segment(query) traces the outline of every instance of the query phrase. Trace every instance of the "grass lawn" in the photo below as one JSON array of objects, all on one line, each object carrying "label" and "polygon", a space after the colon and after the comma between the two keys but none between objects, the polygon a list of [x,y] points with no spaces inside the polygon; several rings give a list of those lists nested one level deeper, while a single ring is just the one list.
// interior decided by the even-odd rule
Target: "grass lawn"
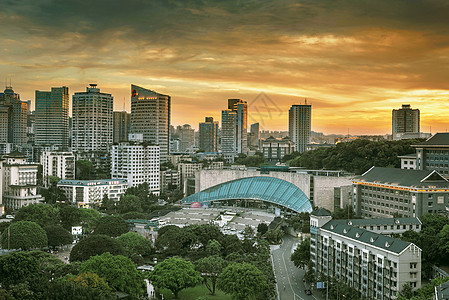
[{"label": "grass lawn", "polygon": [[[230,300],[232,299],[230,295],[227,295],[220,291],[216,290],[215,296],[210,295],[209,291],[204,284],[191,288],[187,288],[179,292],[179,299],[186,300],[196,300],[198,297],[202,296],[209,300]],[[164,289],[158,290],[164,295],[164,299],[169,300],[174,299],[174,296],[170,290]]]}]

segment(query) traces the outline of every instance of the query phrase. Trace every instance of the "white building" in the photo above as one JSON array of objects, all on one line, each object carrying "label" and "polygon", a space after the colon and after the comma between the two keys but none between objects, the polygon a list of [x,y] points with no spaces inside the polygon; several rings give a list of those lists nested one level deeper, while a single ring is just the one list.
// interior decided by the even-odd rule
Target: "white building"
[{"label": "white building", "polygon": [[301,153],[306,152],[307,145],[311,143],[311,105],[304,104],[306,105],[292,105],[289,111],[289,136],[295,144],[295,150]]},{"label": "white building", "polygon": [[342,281],[359,292],[359,296],[368,299],[384,300],[395,299],[406,284],[410,284],[414,290],[421,288],[421,249],[412,243],[385,236],[346,224],[340,220],[333,220],[329,213],[323,209],[319,209],[311,214],[310,221],[310,231],[311,235],[310,246],[311,258],[317,278],[322,275]]},{"label": "white building", "polygon": [[416,170],[417,168],[417,157],[416,153],[412,153],[412,154],[403,155],[397,157],[401,159],[401,169],[411,169]]},{"label": "white building", "polygon": [[75,155],[71,152],[46,152],[41,153],[41,163],[43,167],[43,181],[46,188],[49,184],[48,179],[49,176],[56,176],[62,179],[75,179]]},{"label": "white building", "polygon": [[37,182],[38,164],[31,163],[27,163],[26,158],[23,154],[16,151],[4,156],[5,161],[3,163],[3,170],[2,174],[3,178],[2,182],[3,186],[3,203],[6,209],[18,209],[26,205],[43,202],[44,198],[41,195],[37,193]]},{"label": "white building", "polygon": [[125,193],[128,186],[127,180],[122,179],[108,179],[104,180],[60,180],[57,185],[65,194],[68,200],[73,204],[79,207],[87,208],[96,207],[101,203],[105,194],[106,194],[110,200],[119,201],[121,196]]},{"label": "white building", "polygon": [[160,190],[160,147],[149,145],[145,142],[123,142],[112,146],[111,157],[111,178],[117,178],[126,179],[129,186],[136,186],[143,183],[148,183],[150,189],[153,193],[158,194]]},{"label": "white building", "polygon": [[200,163],[186,162],[180,162],[182,163],[178,163],[178,170],[181,176],[181,183],[184,184],[188,177],[194,177],[196,171],[202,170],[204,164]]},{"label": "white building", "polygon": [[86,92],[79,92],[74,94],[72,100],[72,114],[73,118],[72,137],[72,147],[73,151],[81,152],[88,151],[108,151],[109,147],[112,143],[113,139],[113,98],[111,94],[101,93],[96,84],[92,84],[86,88]]}]

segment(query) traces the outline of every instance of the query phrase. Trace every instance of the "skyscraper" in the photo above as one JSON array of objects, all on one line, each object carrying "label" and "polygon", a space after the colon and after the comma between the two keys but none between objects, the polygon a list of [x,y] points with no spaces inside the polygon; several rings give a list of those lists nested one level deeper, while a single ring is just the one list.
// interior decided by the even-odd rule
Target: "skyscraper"
[{"label": "skyscraper", "polygon": [[64,87],[52,87],[50,91],[35,91],[35,141],[36,145],[57,145],[65,148],[68,147],[69,141],[69,100],[68,87],[62,86]]},{"label": "skyscraper", "polygon": [[107,151],[112,143],[113,137],[112,131],[113,129],[113,98],[111,94],[103,93],[97,88],[97,84],[91,84],[86,88],[86,92],[78,92],[73,95],[72,100],[72,115],[73,119],[72,138],[72,147],[73,151],[83,152],[90,151]]},{"label": "skyscraper", "polygon": [[402,134],[407,133],[420,133],[420,113],[419,109],[411,109],[411,106],[408,104],[403,104],[401,109],[392,109],[392,131],[393,139],[401,139]]},{"label": "skyscraper", "polygon": [[255,123],[250,125],[250,139],[249,137],[248,142],[253,148],[257,148],[259,146],[260,132],[259,127],[260,129],[259,123]]},{"label": "skyscraper", "polygon": [[113,114],[113,143],[117,143],[121,141],[125,141],[128,140],[128,135],[130,128],[130,113],[129,113],[125,111],[114,111]]},{"label": "skyscraper", "polygon": [[237,154],[242,153],[247,153],[247,102],[240,99],[228,99],[228,109],[237,112],[236,121],[236,148]]},{"label": "skyscraper", "polygon": [[131,133],[142,133],[144,141],[153,143],[160,146],[160,161],[165,162],[169,153],[169,137],[171,96],[160,94],[154,91],[143,88],[135,85],[131,85]]},{"label": "skyscraper", "polygon": [[27,142],[26,126],[27,112],[27,102],[20,100],[20,95],[14,92],[11,86],[7,86],[3,93],[0,93],[0,141],[4,143],[12,143],[16,145],[25,145]]},{"label": "skyscraper", "polygon": [[205,122],[199,123],[199,149],[203,150],[206,152],[218,152],[218,122],[213,120],[213,117],[206,117]]},{"label": "skyscraper", "polygon": [[292,105],[289,111],[289,135],[292,140],[295,144],[295,151],[302,153],[306,151],[307,145],[311,143],[311,105],[303,104],[305,105]]},{"label": "skyscraper", "polygon": [[236,124],[237,122],[237,112],[228,109],[222,111],[222,115],[221,120],[222,124],[221,129],[221,146],[222,152],[225,156],[232,157],[236,155],[236,138],[237,132],[236,134],[237,128]]},{"label": "skyscraper", "polygon": [[194,146],[195,140],[195,131],[189,124],[185,124],[182,126],[178,126],[178,131],[180,139],[180,151],[183,152],[187,151],[190,147]]}]

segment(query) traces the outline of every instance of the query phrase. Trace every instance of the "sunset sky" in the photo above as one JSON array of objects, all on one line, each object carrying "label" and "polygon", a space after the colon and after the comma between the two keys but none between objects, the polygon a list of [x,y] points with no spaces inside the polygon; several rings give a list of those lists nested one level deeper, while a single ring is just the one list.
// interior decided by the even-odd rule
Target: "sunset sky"
[{"label": "sunset sky", "polygon": [[241,98],[249,102],[249,123],[260,122],[262,129],[288,130],[288,110],[291,105],[304,103],[304,97],[312,106],[312,130],[326,133],[377,134],[391,133],[391,110],[407,103],[421,111],[421,131],[443,132],[449,128],[449,0],[352,0],[302,1],[280,0],[276,1],[212,0],[100,0],[85,1],[65,0],[3,0],[0,12],[0,80],[11,80],[14,90],[21,95],[22,100],[34,99],[34,90],[48,90],[53,86],[68,85],[70,93],[84,91],[88,83],[97,83],[101,91],[114,94],[114,110],[130,109],[130,85],[134,84],[172,96],[172,125],[190,123],[195,129],[206,115],[220,120],[220,110],[226,108],[228,98]]}]

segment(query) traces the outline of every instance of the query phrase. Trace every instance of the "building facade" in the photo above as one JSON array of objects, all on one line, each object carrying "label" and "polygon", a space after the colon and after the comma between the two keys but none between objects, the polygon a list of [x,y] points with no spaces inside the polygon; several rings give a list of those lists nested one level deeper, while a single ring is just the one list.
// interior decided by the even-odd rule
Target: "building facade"
[{"label": "building facade", "polygon": [[164,191],[175,188],[179,188],[181,184],[181,176],[179,171],[170,169],[169,170],[161,171],[161,191]]},{"label": "building facade", "polygon": [[379,218],[396,216],[399,217],[420,217],[428,213],[445,213],[449,208],[449,182],[436,171],[386,168],[374,167],[360,176],[354,178],[353,182],[352,199],[354,211],[357,216],[368,218]]},{"label": "building facade", "polygon": [[237,153],[237,145],[236,141],[237,131],[237,113],[234,111],[228,109],[226,110],[222,110],[222,115],[221,120],[222,124],[221,129],[221,147],[222,153],[226,156],[234,157]]},{"label": "building facade", "polygon": [[112,164],[111,169],[111,178],[126,179],[130,188],[143,183],[148,183],[150,190],[155,194],[159,194],[160,190],[160,150],[159,146],[155,146],[149,145],[145,142],[121,142],[118,144],[112,146],[111,159]]},{"label": "building facade", "polygon": [[214,121],[213,117],[206,117],[204,122],[199,123],[199,149],[208,152],[218,152],[219,134],[218,122]]},{"label": "building facade", "polygon": [[30,163],[26,162],[26,157],[21,153],[14,151],[9,154],[4,156],[3,169],[2,178],[3,176],[3,203],[7,209],[17,209],[30,204],[41,203],[44,199],[37,191],[37,182],[38,164]]},{"label": "building facade", "polygon": [[72,115],[73,119],[72,132],[72,150],[77,152],[98,151],[108,151],[113,139],[113,99],[112,94],[102,93],[96,84],[91,84],[86,88],[86,92],[78,92],[73,95],[72,100]]},{"label": "building facade", "polygon": [[49,180],[49,176],[55,176],[61,179],[75,179],[75,155],[71,152],[62,152],[50,151],[46,151],[41,154],[41,162],[43,169],[43,182],[46,187],[48,187],[50,183]]},{"label": "building facade", "polygon": [[179,134],[180,144],[179,152],[185,152],[192,147],[194,147],[195,143],[195,131],[189,124],[185,124],[181,126],[178,126],[177,130]]},{"label": "building facade", "polygon": [[160,146],[160,158],[161,162],[165,162],[169,153],[170,136],[169,132],[171,112],[171,96],[160,94],[154,91],[143,88],[136,85],[131,85],[131,133],[142,133],[144,141]]},{"label": "building facade", "polygon": [[406,284],[410,284],[414,291],[421,287],[421,249],[412,243],[381,235],[361,228],[357,228],[332,219],[328,213],[320,209],[311,213],[310,222],[310,251],[316,277],[318,278],[322,275],[341,281],[359,291],[359,296],[369,299],[388,300],[396,299],[399,293]]},{"label": "building facade", "polygon": [[261,142],[262,146],[262,152],[264,157],[267,161],[274,162],[281,162],[285,155],[290,154],[294,151],[294,144],[289,137],[286,137],[281,139],[277,139],[271,136]]},{"label": "building facade", "polygon": [[69,202],[73,205],[84,208],[90,208],[99,207],[105,195],[110,199],[118,202],[121,196],[125,194],[128,184],[126,180],[122,179],[94,180],[69,180],[65,179],[58,182],[57,186],[64,192]]},{"label": "building facade", "polygon": [[435,170],[445,177],[449,177],[449,133],[437,133],[425,141],[416,145],[412,145],[416,150],[416,169],[421,170]]},{"label": "building facade", "polygon": [[180,181],[183,186],[184,186],[185,182],[186,182],[187,178],[195,176],[195,172],[203,169],[203,164],[201,163],[187,162],[181,162],[177,164],[178,169],[178,173],[179,171],[181,177]]},{"label": "building facade", "polygon": [[69,88],[64,86],[62,87],[52,87],[50,91],[35,91],[35,141],[36,145],[56,145],[66,149],[69,145]]},{"label": "building facade", "polygon": [[27,144],[27,115],[28,107],[27,102],[20,100],[20,95],[14,92],[11,86],[7,86],[3,93],[0,93],[0,143],[9,143],[21,146]]},{"label": "building facade", "polygon": [[289,136],[295,144],[295,151],[302,153],[306,151],[307,145],[311,143],[311,105],[304,104],[306,105],[292,105],[289,111]]},{"label": "building facade", "polygon": [[247,102],[240,99],[228,99],[228,109],[232,111],[236,112],[236,134],[235,138],[236,142],[236,154],[242,153],[247,154],[247,130],[248,132],[247,123]]},{"label": "building facade", "polygon": [[259,147],[260,133],[260,128],[259,123],[255,123],[250,125],[250,137],[248,137],[248,147],[250,147],[254,149],[256,149]]},{"label": "building facade", "polygon": [[113,114],[113,143],[117,143],[123,141],[127,141],[128,139],[128,135],[130,132],[130,113],[129,113],[125,111],[114,111]]},{"label": "building facade", "polygon": [[402,139],[402,135],[405,133],[420,133],[420,113],[419,109],[412,109],[409,104],[403,104],[401,109],[392,109],[392,130],[393,140],[398,140]]}]

